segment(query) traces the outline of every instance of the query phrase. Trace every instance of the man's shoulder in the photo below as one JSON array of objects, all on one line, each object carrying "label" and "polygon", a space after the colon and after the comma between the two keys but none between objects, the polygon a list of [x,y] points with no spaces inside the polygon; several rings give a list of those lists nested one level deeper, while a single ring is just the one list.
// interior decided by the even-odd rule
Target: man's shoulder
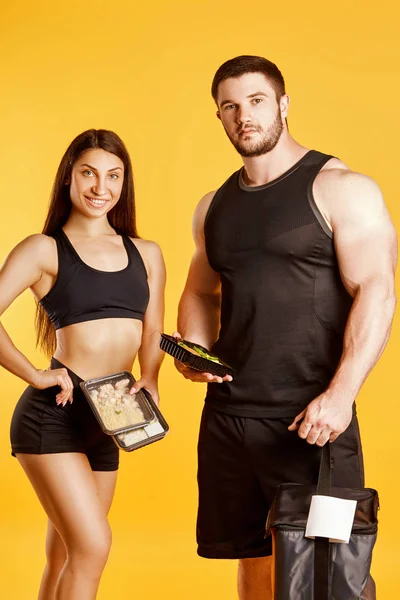
[{"label": "man's shoulder", "polygon": [[205,196],[204,195],[198,203],[195,209],[193,217],[193,222],[192,226],[193,228],[193,232],[195,239],[200,232],[202,238],[204,234],[204,225],[209,209],[214,198],[218,190],[208,192]]},{"label": "man's shoulder", "polygon": [[205,214],[208,210],[215,196],[218,191],[218,189],[206,193],[202,198],[201,198],[196,207],[195,211],[198,212],[203,213]]},{"label": "man's shoulder", "polygon": [[379,188],[376,182],[367,175],[351,170],[347,165],[337,158],[331,158],[324,166],[318,174],[314,183],[314,191],[328,200],[333,195],[339,202],[341,197],[345,197],[368,193],[373,194],[379,192]]},{"label": "man's shoulder", "polygon": [[237,177],[240,171],[240,170],[231,174],[218,188],[214,190],[209,192],[202,197],[198,203],[195,210],[195,218],[199,218],[204,221],[211,204],[215,197],[233,178]]},{"label": "man's shoulder", "polygon": [[373,220],[385,211],[382,193],[376,182],[367,175],[353,171],[337,159],[332,159],[318,174],[315,180],[313,188],[313,195],[317,206],[328,224],[329,228],[334,231],[336,227],[342,223],[359,222],[361,218]]}]

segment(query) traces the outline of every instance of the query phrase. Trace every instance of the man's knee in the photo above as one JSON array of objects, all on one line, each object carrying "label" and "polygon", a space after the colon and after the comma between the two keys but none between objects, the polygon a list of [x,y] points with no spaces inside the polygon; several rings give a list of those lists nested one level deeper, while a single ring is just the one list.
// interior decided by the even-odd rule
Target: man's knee
[{"label": "man's knee", "polygon": [[272,600],[272,557],[263,557],[259,558],[239,559],[238,580],[238,590],[240,600]]},{"label": "man's knee", "polygon": [[376,600],[376,588],[375,583],[370,574],[366,585],[366,586],[361,594],[360,599],[361,600]]},{"label": "man's knee", "polygon": [[245,574],[258,573],[270,574],[272,567],[272,559],[271,555],[266,557],[248,558],[239,560],[239,571],[241,571]]}]

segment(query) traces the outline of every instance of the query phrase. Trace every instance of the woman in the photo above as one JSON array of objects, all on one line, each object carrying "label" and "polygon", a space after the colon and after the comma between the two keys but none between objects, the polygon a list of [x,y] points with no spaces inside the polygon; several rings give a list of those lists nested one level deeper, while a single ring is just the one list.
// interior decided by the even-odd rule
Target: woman
[{"label": "woman", "polygon": [[99,583],[110,549],[111,535],[107,517],[115,489],[118,464],[118,450],[111,438],[102,432],[79,388],[79,381],[131,369],[138,353],[141,375],[132,393],[144,386],[158,402],[157,378],[162,359],[159,342],[164,310],[165,269],[160,248],[153,242],[138,239],[135,223],[134,193],[131,162],[124,144],[115,133],[104,130],[90,130],[81,134],[71,143],[60,164],[52,193],[51,204],[43,233],[26,238],[10,253],[0,273],[0,314],[27,288],[31,289],[38,304],[37,321],[38,343],[53,357],[48,371],[37,370],[18,350],[0,324],[0,364],[29,384],[16,407],[11,426],[12,449],[31,482],[49,518],[46,548],[47,562],[40,588],[39,600],[91,600],[95,598]]}]

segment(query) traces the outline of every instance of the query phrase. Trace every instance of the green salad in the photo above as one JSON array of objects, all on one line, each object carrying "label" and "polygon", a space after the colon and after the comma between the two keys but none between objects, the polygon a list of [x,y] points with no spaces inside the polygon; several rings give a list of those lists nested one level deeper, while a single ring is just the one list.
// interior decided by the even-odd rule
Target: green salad
[{"label": "green salad", "polygon": [[192,345],[194,346],[189,346],[185,343],[181,341],[178,340],[177,342],[179,346],[180,346],[189,351],[193,354],[219,364],[222,364],[218,358],[214,355],[211,354],[206,350],[202,347],[195,344]]}]

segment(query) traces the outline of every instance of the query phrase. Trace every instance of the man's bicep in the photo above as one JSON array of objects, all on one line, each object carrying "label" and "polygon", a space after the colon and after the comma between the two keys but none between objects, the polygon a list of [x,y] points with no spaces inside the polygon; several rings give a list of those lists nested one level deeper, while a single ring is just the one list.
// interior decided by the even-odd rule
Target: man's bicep
[{"label": "man's bicep", "polygon": [[185,288],[185,292],[190,292],[199,295],[212,295],[220,293],[220,279],[218,274],[212,268],[209,263],[206,250],[204,227],[205,220],[212,201],[216,192],[214,191],[207,194],[201,199],[196,208],[193,219],[193,236],[196,249],[192,258]]},{"label": "man's bicep", "polygon": [[209,264],[205,250],[201,248],[197,248],[192,258],[185,288],[185,293],[192,293],[198,295],[212,295],[220,293],[220,276],[213,270]]},{"label": "man's bicep", "polygon": [[357,190],[355,196],[343,204],[342,212],[336,216],[334,227],[334,240],[342,281],[351,295],[355,294],[359,286],[367,282],[384,280],[391,284],[397,260],[397,244],[395,231],[379,190],[376,185],[372,186],[366,185],[360,194]]}]

